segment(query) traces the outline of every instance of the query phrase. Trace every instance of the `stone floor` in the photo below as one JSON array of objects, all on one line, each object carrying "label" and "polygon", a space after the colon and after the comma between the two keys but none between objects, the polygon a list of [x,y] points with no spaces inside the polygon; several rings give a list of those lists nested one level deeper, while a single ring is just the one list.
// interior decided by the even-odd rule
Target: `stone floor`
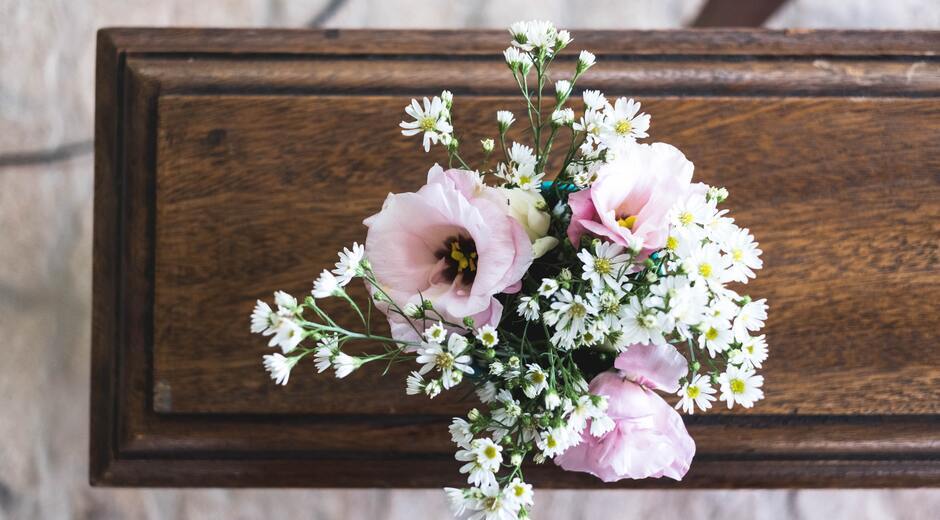
[{"label": "stone floor", "polygon": [[[440,491],[332,490],[199,490],[91,489],[87,484],[87,458],[91,239],[94,30],[112,25],[305,26],[330,0],[0,0],[0,326],[3,356],[0,373],[0,518],[147,518],[255,518],[276,517],[328,519],[388,518],[392,519],[447,518]],[[865,491],[603,491],[539,491],[536,518],[784,518],[831,519],[935,518],[940,506],[940,490],[869,490]],[[702,0],[623,1],[525,0],[434,1],[394,0],[348,0],[322,22],[330,27],[502,27],[517,19],[543,17],[569,28],[677,28],[694,17]],[[769,20],[772,27],[940,28],[940,5],[934,0],[846,0],[795,0]]]}]

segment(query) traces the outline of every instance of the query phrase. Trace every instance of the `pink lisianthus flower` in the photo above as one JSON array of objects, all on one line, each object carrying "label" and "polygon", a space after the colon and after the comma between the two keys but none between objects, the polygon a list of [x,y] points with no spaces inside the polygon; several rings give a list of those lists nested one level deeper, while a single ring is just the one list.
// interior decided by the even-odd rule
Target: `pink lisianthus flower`
[{"label": "pink lisianthus flower", "polygon": [[[398,309],[405,309],[408,304],[421,305],[422,298],[432,304],[443,320],[458,324],[466,317],[473,318],[476,326],[497,325],[503,308],[494,295],[519,291],[520,280],[532,262],[532,247],[528,236],[520,223],[510,216],[507,197],[494,188],[486,186],[475,172],[453,169],[445,171],[436,164],[428,173],[427,183],[415,193],[389,194],[380,212],[366,219],[364,223],[368,228],[365,249],[378,283]],[[404,317],[386,302],[377,301],[377,307],[388,316],[393,338],[414,342],[423,324]],[[430,313],[429,324],[437,321],[437,315]]]},{"label": "pink lisianthus flower", "polygon": [[608,400],[607,414],[614,421],[614,429],[599,438],[586,433],[582,442],[556,457],[555,462],[565,470],[587,472],[606,482],[612,482],[627,478],[637,479],[666,476],[680,481],[688,470],[695,452],[695,443],[689,435],[679,414],[653,390],[672,392],[678,391],[679,380],[687,371],[687,362],[673,346],[633,345],[617,358],[615,366],[618,370],[601,373],[590,383],[590,392],[595,395],[605,395]]},{"label": "pink lisianthus flower", "polygon": [[566,233],[576,249],[584,232],[629,248],[641,246],[637,261],[643,261],[651,253],[664,247],[669,233],[668,213],[675,203],[687,195],[690,189],[694,166],[676,147],[664,143],[632,144],[619,151],[616,158],[599,169],[597,179],[590,188],[571,194],[568,200],[573,214]]}]

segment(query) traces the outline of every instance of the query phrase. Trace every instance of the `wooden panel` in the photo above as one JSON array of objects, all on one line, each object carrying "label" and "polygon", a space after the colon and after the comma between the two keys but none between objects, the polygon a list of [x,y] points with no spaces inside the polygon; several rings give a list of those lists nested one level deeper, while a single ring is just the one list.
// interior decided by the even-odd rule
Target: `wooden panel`
[{"label": "wooden panel", "polygon": [[[471,398],[463,392],[429,401],[404,396],[400,374],[380,379],[370,369],[340,382],[305,365],[286,388],[273,386],[259,366],[264,343],[246,332],[252,301],[280,287],[302,295],[339,246],[364,237],[361,219],[379,208],[386,192],[415,190],[438,155],[426,155],[394,129],[406,100],[450,87],[458,96],[454,115],[468,142],[487,135],[493,109],[517,107],[499,52],[506,36],[500,33],[145,30],[119,29],[99,33],[96,165],[94,329],[91,475],[93,483],[125,485],[432,486],[460,481],[446,429],[448,415],[466,410]],[[653,137],[677,145],[696,163],[696,178],[730,188],[733,214],[760,239],[767,265],[749,292],[770,299],[772,314],[766,331],[773,352],[766,369],[768,399],[751,413],[715,413],[686,419],[699,451],[684,486],[852,486],[923,485],[940,483],[940,356],[936,347],[940,294],[938,239],[940,235],[940,69],[938,33],[866,33],[731,31],[578,32],[577,42],[598,52],[599,63],[579,86],[639,97],[653,117]],[[526,471],[540,486],[583,487],[602,483],[546,465]],[[618,486],[675,486],[671,482],[643,481]],[[562,71],[575,54],[560,57]]]},{"label": "wooden panel", "polygon": [[[935,343],[938,313],[912,313],[896,303],[915,291],[924,302],[940,302],[936,239],[940,230],[940,184],[923,170],[940,171],[940,104],[924,99],[824,99],[648,98],[644,105],[654,116],[653,136],[681,147],[696,165],[696,178],[731,189],[733,214],[763,242],[767,266],[750,291],[769,300],[774,310],[766,332],[774,353],[766,368],[767,399],[750,411],[765,414],[938,413],[940,399],[917,399],[940,382],[940,350],[922,348]],[[377,378],[373,370],[360,371],[345,382],[317,374],[310,362],[286,388],[275,388],[257,364],[265,344],[249,334],[244,320],[256,298],[269,298],[274,287],[306,294],[318,271],[334,262],[335,250],[364,236],[363,218],[375,212],[388,192],[412,191],[423,182],[429,163],[445,157],[425,155],[394,126],[407,99],[399,96],[228,96],[162,96],[158,113],[155,375],[158,411],[232,413],[461,413],[468,404],[452,397],[430,402],[402,394],[402,381],[412,367],[399,364],[388,378]],[[457,123],[468,139],[489,135],[492,106],[513,107],[514,98],[458,99]],[[852,133],[856,143],[884,142],[884,147],[817,146]],[[363,121],[364,131],[349,130],[350,121]],[[911,233],[919,223],[924,233]]]}]

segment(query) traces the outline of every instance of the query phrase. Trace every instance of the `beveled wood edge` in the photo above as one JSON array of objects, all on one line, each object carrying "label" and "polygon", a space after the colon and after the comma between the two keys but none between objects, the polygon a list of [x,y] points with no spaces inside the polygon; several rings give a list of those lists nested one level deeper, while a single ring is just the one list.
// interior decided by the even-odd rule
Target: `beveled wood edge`
[{"label": "beveled wood edge", "polygon": [[[319,53],[342,55],[365,53],[374,55],[392,53],[443,56],[489,55],[499,52],[509,44],[508,32],[503,30],[459,30],[281,29],[143,28],[112,27],[98,30],[108,35],[114,45],[127,51],[231,53],[234,46],[239,54],[252,53],[302,54]],[[599,55],[660,55],[667,54],[710,55],[752,55],[935,56],[940,48],[940,31],[821,30],[799,29],[777,30],[737,28],[733,29],[617,30],[571,30],[575,40],[564,53],[572,55],[585,48]]]},{"label": "beveled wood edge", "polygon": [[[257,69],[273,64],[260,56],[252,59],[214,56],[195,59],[136,53],[127,57],[128,67],[161,83],[163,96],[194,95],[212,96],[233,95],[245,96],[276,95],[396,95],[411,96],[436,93],[446,88],[458,95],[495,96],[513,96],[519,89],[504,70],[501,57],[494,56],[462,63],[459,67],[443,67],[450,59],[419,60],[404,56],[386,60],[369,60],[369,67],[388,71],[382,83],[364,83],[355,77],[361,65],[358,59],[346,57],[294,58],[276,61],[276,74],[266,74]],[[910,97],[935,97],[940,95],[940,60],[886,61],[833,58],[821,59],[807,57],[788,61],[784,70],[772,60],[725,61],[706,64],[691,58],[677,60],[604,62],[580,79],[579,89],[598,89],[609,92],[628,89],[636,97],[694,96],[709,97],[831,97],[870,96],[899,98]],[[573,62],[559,64],[563,70],[573,68]],[[408,75],[398,73],[405,67]]]},{"label": "beveled wood edge", "polygon": [[[182,460],[176,459],[116,460],[102,472],[92,476],[91,484],[97,486],[204,487],[272,487],[287,488],[308,487],[331,488],[436,488],[466,485],[458,472],[459,464],[451,458],[418,458],[290,460],[249,459],[233,460]],[[608,485],[590,475],[564,471],[549,463],[541,466],[530,465],[525,468],[526,480],[541,488],[570,489],[636,489],[809,488],[874,488],[897,487],[900,481],[907,487],[936,487],[940,481],[940,461],[934,460],[696,460],[682,482],[664,479],[626,480]]]},{"label": "beveled wood edge", "polygon": [[[89,478],[92,485],[198,486],[319,486],[324,487],[369,486],[422,487],[441,486],[438,475],[453,471],[453,460],[442,461],[440,455],[411,454],[404,458],[358,458],[351,465],[348,459],[305,459],[302,465],[294,458],[271,460],[245,459],[246,454],[227,454],[233,459],[219,460],[220,453],[191,453],[192,458],[174,457],[164,450],[139,450],[132,440],[154,433],[139,428],[159,426],[161,418],[150,407],[145,386],[128,377],[149,378],[139,372],[129,375],[124,369],[128,362],[143,366],[150,362],[145,353],[129,347],[127,333],[136,332],[136,347],[144,347],[152,327],[129,331],[125,329],[129,243],[125,243],[128,179],[125,175],[125,145],[120,125],[129,122],[127,82],[134,74],[124,67],[128,48],[110,30],[99,31],[96,72],[95,213],[94,229],[91,424]],[[798,449],[783,460],[754,451],[746,460],[710,460],[704,452],[682,487],[778,487],[782,485],[824,487],[940,485],[940,462],[933,448],[926,454],[921,448],[898,458],[898,452],[853,454],[799,453],[799,438],[793,446]],[[535,482],[545,473],[548,487],[596,487],[601,483],[587,476],[535,468]],[[137,89],[154,97],[144,101],[155,107],[159,83],[141,75]],[[135,170],[136,189],[146,191],[146,184],[155,173]],[[632,487],[675,487],[671,482],[647,481],[630,483]],[[142,121],[146,131],[133,137],[153,137],[155,121]],[[929,416],[924,433],[936,432],[936,416]],[[398,484],[397,478],[412,467],[410,481]],[[161,33],[164,38],[174,31],[154,30],[143,33]],[[137,312],[148,302],[137,300]]]}]

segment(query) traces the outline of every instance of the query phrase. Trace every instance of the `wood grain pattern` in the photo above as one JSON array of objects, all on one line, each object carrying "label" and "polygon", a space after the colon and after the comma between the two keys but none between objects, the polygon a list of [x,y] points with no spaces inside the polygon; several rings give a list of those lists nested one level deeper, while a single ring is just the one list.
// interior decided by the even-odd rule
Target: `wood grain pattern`
[{"label": "wood grain pattern", "polygon": [[[458,94],[455,118],[468,143],[491,134],[493,109],[517,107],[499,55],[503,33],[147,30],[119,29],[99,34],[95,241],[94,336],[91,478],[94,483],[125,485],[430,486],[458,482],[445,425],[448,416],[467,409],[466,391],[429,401],[404,396],[401,373],[382,378],[367,370],[340,382],[305,365],[286,388],[274,386],[259,367],[265,344],[247,333],[247,317],[254,300],[280,288],[302,295],[339,246],[364,237],[361,219],[377,210],[387,192],[415,190],[438,155],[426,155],[394,129],[407,99],[449,87]],[[576,33],[577,42],[598,52],[599,62],[580,86],[639,97],[653,117],[653,137],[677,145],[696,165],[696,179],[729,187],[734,216],[758,236],[767,267],[747,291],[770,300],[772,317],[766,330],[773,354],[766,368],[768,400],[751,413],[716,413],[687,419],[699,451],[685,486],[848,486],[923,485],[940,483],[940,355],[937,350],[940,216],[940,62],[933,55],[939,33],[790,33],[754,31]],[[599,482],[544,466],[532,470],[540,486],[599,486]],[[618,486],[664,486],[672,483],[653,481]]]}]

